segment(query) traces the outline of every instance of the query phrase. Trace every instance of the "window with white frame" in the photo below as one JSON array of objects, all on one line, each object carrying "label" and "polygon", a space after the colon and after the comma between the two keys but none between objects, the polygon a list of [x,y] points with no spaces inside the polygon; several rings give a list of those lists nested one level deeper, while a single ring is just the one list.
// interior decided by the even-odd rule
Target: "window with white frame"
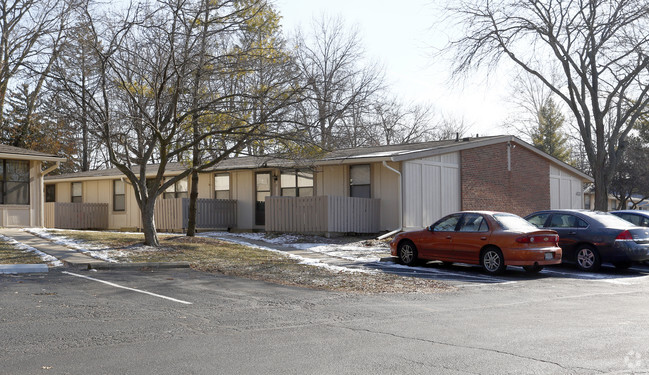
[{"label": "window with white frame", "polygon": [[125,185],[124,181],[120,180],[113,180],[113,211],[125,211]]},{"label": "window with white frame", "polygon": [[0,184],[1,194],[0,193],[1,204],[29,205],[29,200],[30,185],[29,180],[30,176],[29,165],[29,161],[21,160],[0,160],[0,179],[2,179],[2,183]]},{"label": "window with white frame", "polygon": [[214,179],[215,199],[223,199],[225,200],[230,199],[230,177],[228,173],[224,174],[215,174]]},{"label": "window with white frame", "polygon": [[[185,178],[178,181],[164,191],[163,197],[164,199],[179,198],[188,198],[188,180],[189,179]],[[166,178],[165,181],[167,181],[171,178]]]},{"label": "window with white frame", "polygon": [[74,203],[81,203],[83,202],[82,195],[82,182],[75,182],[71,183],[71,202]]},{"label": "window with white frame", "polygon": [[310,170],[290,170],[281,172],[281,196],[295,196],[299,197],[312,196],[314,195],[314,183],[313,172]]},{"label": "window with white frame", "polygon": [[371,189],[370,168],[370,164],[364,164],[362,165],[354,165],[350,166],[350,196],[352,197],[371,198]]}]

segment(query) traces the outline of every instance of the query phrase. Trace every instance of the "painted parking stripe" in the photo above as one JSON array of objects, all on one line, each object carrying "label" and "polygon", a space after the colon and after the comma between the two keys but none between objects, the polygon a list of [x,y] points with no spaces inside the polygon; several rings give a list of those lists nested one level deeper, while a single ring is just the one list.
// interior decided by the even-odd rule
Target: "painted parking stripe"
[{"label": "painted parking stripe", "polygon": [[471,274],[458,271],[452,271],[418,267],[413,267],[398,265],[381,265],[387,269],[404,269],[403,275],[410,275],[418,273],[423,274],[427,274],[451,277],[456,277],[468,279],[473,279],[495,283],[499,283],[510,282],[510,280],[507,280],[489,276],[483,276],[471,275]]},{"label": "painted parking stripe", "polygon": [[[606,282],[619,284],[626,285],[636,284],[645,280],[649,279],[649,275],[645,274],[643,276],[639,276],[627,277],[619,275],[613,275],[590,273],[584,273],[579,271],[569,272],[560,271],[554,270],[544,270],[540,272],[544,273],[542,274],[565,276],[576,279]],[[631,282],[633,281],[639,281],[637,282]]]},{"label": "painted parking stripe", "polygon": [[62,273],[81,278],[98,282],[117,288],[119,288],[148,295],[164,299],[183,304],[191,305],[193,303],[161,295],[146,291],[123,286],[110,282],[98,279],[83,275],[73,273],[64,271]]}]

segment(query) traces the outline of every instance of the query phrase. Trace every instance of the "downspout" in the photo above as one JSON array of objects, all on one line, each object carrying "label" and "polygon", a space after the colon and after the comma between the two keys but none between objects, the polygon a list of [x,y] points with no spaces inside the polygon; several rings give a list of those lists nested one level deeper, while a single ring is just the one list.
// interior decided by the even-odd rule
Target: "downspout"
[{"label": "downspout", "polygon": [[40,227],[44,227],[44,216],[45,212],[44,207],[45,202],[44,195],[44,177],[56,169],[60,168],[60,161],[56,161],[54,165],[40,172],[40,190],[41,194],[40,215]]},{"label": "downspout", "polygon": [[399,228],[383,235],[376,238],[382,240],[402,231],[403,230],[403,226],[402,193],[402,174],[397,170],[389,166],[386,161],[382,161],[384,167],[394,172],[398,175],[398,199],[399,221]]}]

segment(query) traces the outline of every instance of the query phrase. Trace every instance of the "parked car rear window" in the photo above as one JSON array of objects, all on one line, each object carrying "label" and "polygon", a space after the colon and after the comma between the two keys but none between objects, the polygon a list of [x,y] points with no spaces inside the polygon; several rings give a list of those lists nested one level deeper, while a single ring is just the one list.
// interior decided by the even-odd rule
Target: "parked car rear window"
[{"label": "parked car rear window", "polygon": [[598,213],[591,216],[606,227],[625,227],[632,226],[635,225],[627,221],[612,214],[606,213]]},{"label": "parked car rear window", "polygon": [[494,219],[500,224],[502,228],[506,230],[527,231],[535,231],[539,229],[529,222],[522,218],[518,216],[511,214],[494,214]]}]

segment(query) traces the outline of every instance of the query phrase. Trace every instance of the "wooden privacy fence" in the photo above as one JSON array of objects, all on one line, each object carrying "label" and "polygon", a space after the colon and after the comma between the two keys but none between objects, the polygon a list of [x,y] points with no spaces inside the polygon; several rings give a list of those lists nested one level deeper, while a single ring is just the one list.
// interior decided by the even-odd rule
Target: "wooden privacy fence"
[{"label": "wooden privacy fence", "polygon": [[315,197],[266,197],[265,204],[266,223],[264,229],[269,232],[320,233],[332,233],[336,232],[343,233],[351,232],[358,233],[378,233],[380,228],[380,200],[376,199],[333,196],[317,196]]},{"label": "wooden privacy fence", "polygon": [[108,204],[104,203],[73,203],[51,202],[45,204],[45,226],[50,228],[71,229],[108,229]]},{"label": "wooden privacy fence", "polygon": [[[197,199],[197,206],[196,227],[199,229],[220,229],[236,227],[236,200]],[[189,202],[189,198],[175,198],[171,199],[157,199],[154,215],[157,229],[163,231],[177,231],[186,229],[188,222]]]}]

